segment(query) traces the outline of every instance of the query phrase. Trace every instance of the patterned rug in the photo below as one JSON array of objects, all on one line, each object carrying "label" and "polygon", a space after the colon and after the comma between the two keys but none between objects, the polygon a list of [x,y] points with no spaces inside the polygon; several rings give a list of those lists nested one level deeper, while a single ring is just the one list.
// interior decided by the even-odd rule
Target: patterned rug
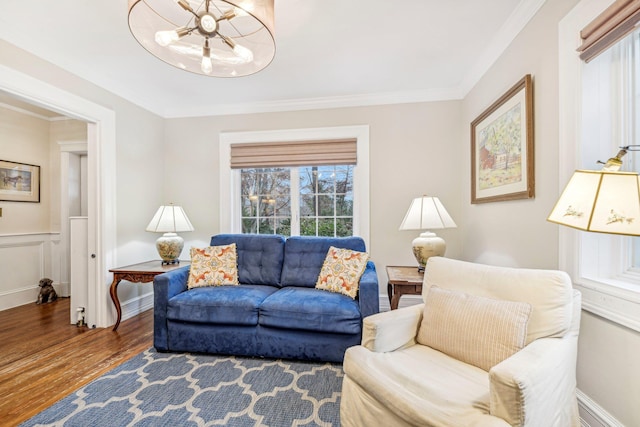
[{"label": "patterned rug", "polygon": [[211,426],[220,425],[237,427],[256,426],[282,427],[297,426],[339,426],[340,393],[343,375],[341,365],[217,356],[158,353],[151,348],[111,371],[22,424],[20,426],[181,426]]}]

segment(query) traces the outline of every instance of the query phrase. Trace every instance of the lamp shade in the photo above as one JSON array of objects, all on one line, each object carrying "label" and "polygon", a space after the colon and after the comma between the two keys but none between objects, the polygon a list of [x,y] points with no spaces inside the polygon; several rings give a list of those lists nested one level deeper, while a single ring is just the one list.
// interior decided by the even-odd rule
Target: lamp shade
[{"label": "lamp shade", "polygon": [[182,207],[171,205],[166,206],[160,206],[152,219],[146,229],[146,231],[163,233],[170,232],[174,233],[178,232],[193,231],[194,229]]},{"label": "lamp shade", "polygon": [[576,170],[571,178],[547,220],[559,224],[586,231],[635,236],[640,235],[640,184],[639,175],[633,172]]},{"label": "lamp shade", "polygon": [[457,227],[453,220],[437,197],[422,196],[414,199],[411,204],[400,226],[399,230],[426,230],[452,228]]},{"label": "lamp shade", "polygon": [[[399,230],[430,230],[434,229],[455,228],[456,224],[453,220],[437,197],[422,196],[414,199],[411,204],[400,226]],[[412,241],[412,250],[418,264],[418,271],[424,271],[428,259],[433,256],[443,256],[446,250],[446,244],[444,240],[433,233],[429,231],[425,231]]]}]

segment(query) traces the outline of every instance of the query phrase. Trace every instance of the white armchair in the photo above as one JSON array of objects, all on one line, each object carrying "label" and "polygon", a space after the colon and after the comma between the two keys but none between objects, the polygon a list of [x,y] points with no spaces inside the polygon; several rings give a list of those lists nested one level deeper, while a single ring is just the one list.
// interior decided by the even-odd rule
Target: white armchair
[{"label": "white armchair", "polygon": [[573,289],[569,276],[561,271],[496,267],[436,257],[429,259],[425,273],[422,304],[366,317],[364,321],[362,345],[349,348],[345,354],[341,409],[341,425],[345,427],[380,426],[489,426],[566,427],[579,425],[576,395],[576,363],[581,303],[580,293]]}]

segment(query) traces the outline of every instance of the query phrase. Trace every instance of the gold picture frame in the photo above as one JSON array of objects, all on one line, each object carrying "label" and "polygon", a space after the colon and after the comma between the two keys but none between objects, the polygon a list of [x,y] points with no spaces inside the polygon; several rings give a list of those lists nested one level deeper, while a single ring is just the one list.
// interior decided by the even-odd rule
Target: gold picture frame
[{"label": "gold picture frame", "polygon": [[534,159],[533,96],[531,75],[527,74],[471,123],[471,204],[534,198],[535,194]]},{"label": "gold picture frame", "polygon": [[40,203],[40,166],[3,160],[0,160],[0,201],[31,202]]}]

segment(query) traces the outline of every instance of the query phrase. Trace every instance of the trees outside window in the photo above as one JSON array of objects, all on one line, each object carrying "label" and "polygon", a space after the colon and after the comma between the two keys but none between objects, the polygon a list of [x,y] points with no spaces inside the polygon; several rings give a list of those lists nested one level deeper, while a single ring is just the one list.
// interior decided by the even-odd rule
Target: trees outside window
[{"label": "trees outside window", "polygon": [[297,168],[263,168],[241,169],[240,176],[242,228],[242,233],[270,234],[341,237],[353,235],[354,225],[354,165],[337,165],[335,166],[305,166]]}]

